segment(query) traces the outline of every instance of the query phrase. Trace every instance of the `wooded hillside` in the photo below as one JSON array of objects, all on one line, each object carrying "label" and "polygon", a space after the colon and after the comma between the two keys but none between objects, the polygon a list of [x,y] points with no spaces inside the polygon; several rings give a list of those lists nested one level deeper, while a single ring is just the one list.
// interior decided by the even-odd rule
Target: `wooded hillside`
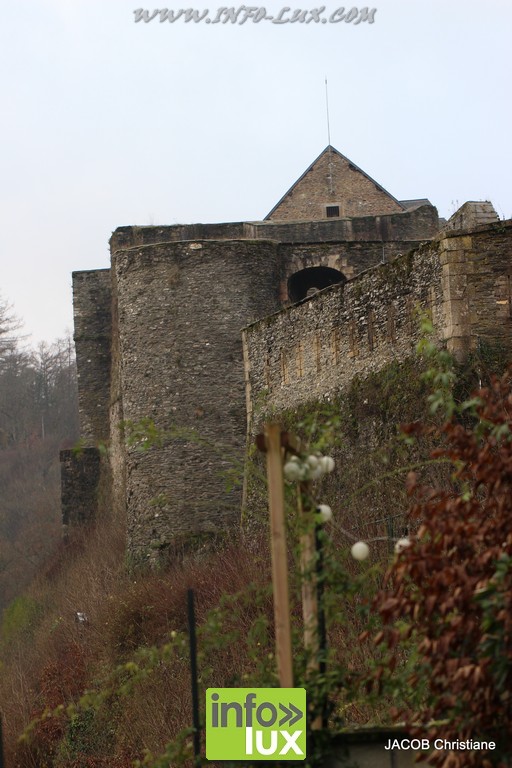
[{"label": "wooded hillside", "polygon": [[30,580],[39,565],[58,541],[61,534],[59,448],[72,446],[78,438],[78,425],[74,350],[72,339],[62,339],[50,344],[42,343],[31,349],[20,333],[20,324],[8,303],[0,298],[0,612]]}]

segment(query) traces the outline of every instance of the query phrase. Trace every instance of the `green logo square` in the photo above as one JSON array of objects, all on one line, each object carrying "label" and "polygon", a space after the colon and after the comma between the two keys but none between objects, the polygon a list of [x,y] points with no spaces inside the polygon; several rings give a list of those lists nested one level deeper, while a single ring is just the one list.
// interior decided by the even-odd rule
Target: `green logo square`
[{"label": "green logo square", "polygon": [[304,688],[209,688],[206,693],[206,756],[208,760],[268,760],[272,759],[297,761],[306,759],[306,692]]}]

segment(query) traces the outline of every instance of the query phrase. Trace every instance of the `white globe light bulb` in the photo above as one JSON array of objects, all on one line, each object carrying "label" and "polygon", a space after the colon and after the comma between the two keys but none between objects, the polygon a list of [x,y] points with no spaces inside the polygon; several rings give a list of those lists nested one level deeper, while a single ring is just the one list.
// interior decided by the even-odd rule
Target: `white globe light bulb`
[{"label": "white globe light bulb", "polygon": [[329,522],[332,518],[332,510],[329,505],[324,504],[320,504],[316,508],[320,518],[321,522],[324,523]]},{"label": "white globe light bulb", "polygon": [[411,545],[411,543],[410,539],[405,537],[400,539],[396,542],[395,547],[394,546],[395,553],[399,554],[400,553]]},{"label": "white globe light bulb", "polygon": [[311,455],[306,458],[307,463],[312,470],[314,470],[318,467],[319,461],[318,457],[314,455]]},{"label": "white globe light bulb", "polygon": [[291,482],[296,482],[301,479],[302,469],[300,465],[296,462],[290,461],[285,464],[283,469],[285,478]]},{"label": "white globe light bulb", "polygon": [[335,463],[333,458],[329,456],[322,456],[319,460],[320,465],[325,473],[329,473],[333,471],[335,466]]},{"label": "white globe light bulb", "polygon": [[359,541],[354,544],[351,549],[351,553],[353,558],[360,561],[367,559],[369,555],[370,551],[369,547],[364,541]]}]

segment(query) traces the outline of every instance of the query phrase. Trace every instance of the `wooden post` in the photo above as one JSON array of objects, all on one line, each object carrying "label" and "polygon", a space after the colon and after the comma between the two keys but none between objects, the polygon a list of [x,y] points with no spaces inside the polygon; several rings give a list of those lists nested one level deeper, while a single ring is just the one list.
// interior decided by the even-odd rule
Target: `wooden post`
[{"label": "wooden post", "polygon": [[0,715],[0,768],[4,768],[4,761],[3,742],[2,719],[1,713]]},{"label": "wooden post", "polygon": [[191,689],[192,701],[193,723],[193,735],[194,763],[196,766],[201,765],[200,748],[201,732],[199,708],[198,682],[197,665],[197,652],[196,629],[194,598],[194,589],[188,589],[187,596],[187,606],[190,654]]},{"label": "wooden post", "polygon": [[293,687],[292,649],[290,621],[287,554],[284,507],[283,469],[280,426],[276,424],[267,424],[264,431],[267,462],[268,487],[271,534],[272,574],[273,585],[276,653],[278,672],[281,687]]},{"label": "wooden post", "polygon": [[310,651],[311,655],[307,670],[314,671],[318,670],[318,608],[316,574],[316,547],[314,522],[311,518],[311,511],[308,504],[309,492],[309,483],[300,483],[298,490],[298,507],[300,523],[302,528],[300,546],[301,554],[302,598],[304,629],[304,643],[306,650]]},{"label": "wooden post", "polygon": [[[316,562],[316,528],[310,501],[310,486],[308,482],[303,482],[298,485],[298,508],[300,524],[302,528],[300,547],[301,551],[302,599],[304,630],[304,646],[310,655],[307,670],[310,675],[318,672],[320,668],[319,661],[319,613]],[[312,730],[321,730],[324,719],[320,713],[311,723]]]}]

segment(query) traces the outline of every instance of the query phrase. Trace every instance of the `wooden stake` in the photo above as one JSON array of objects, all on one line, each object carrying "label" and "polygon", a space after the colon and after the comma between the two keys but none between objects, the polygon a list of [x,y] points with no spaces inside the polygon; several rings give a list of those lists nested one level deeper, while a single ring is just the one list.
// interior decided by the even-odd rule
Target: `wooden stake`
[{"label": "wooden stake", "polygon": [[194,765],[201,765],[200,748],[201,734],[198,686],[196,626],[194,602],[194,589],[188,589],[187,596],[187,605],[190,655],[191,691],[192,697],[193,731]]},{"label": "wooden stake", "polygon": [[299,517],[302,528],[300,547],[301,551],[302,597],[304,629],[304,646],[311,654],[307,670],[314,671],[318,670],[318,652],[319,648],[318,637],[318,606],[315,561],[316,547],[314,523],[311,517],[311,511],[303,501],[309,497],[309,483],[300,483],[298,491],[298,505]]},{"label": "wooden stake", "polygon": [[[319,631],[318,608],[318,595],[316,569],[316,530],[309,501],[310,495],[310,487],[308,482],[298,484],[298,509],[300,522],[302,529],[300,546],[301,550],[302,600],[304,631],[304,647],[310,654],[307,671],[311,675],[319,672]],[[312,730],[320,730],[322,726],[322,715],[318,715],[311,723]]]},{"label": "wooden stake", "polygon": [[2,721],[2,716],[0,713],[0,768],[4,768],[5,763],[4,762],[3,740]]},{"label": "wooden stake", "polygon": [[271,532],[272,575],[273,584],[276,654],[279,678],[281,687],[293,687],[292,649],[289,606],[288,571],[284,507],[283,468],[281,444],[281,430],[278,424],[267,424],[264,431],[267,462],[269,505]]}]

